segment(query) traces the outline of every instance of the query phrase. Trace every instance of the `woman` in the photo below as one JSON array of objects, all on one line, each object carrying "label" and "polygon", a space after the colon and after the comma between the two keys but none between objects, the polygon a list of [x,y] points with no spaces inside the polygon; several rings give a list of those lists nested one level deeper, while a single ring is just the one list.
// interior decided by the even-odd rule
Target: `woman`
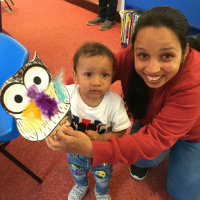
[{"label": "woman", "polygon": [[169,149],[167,188],[170,195],[176,200],[196,200],[200,199],[200,102],[200,53],[193,48],[200,50],[200,37],[189,39],[188,34],[189,27],[186,19],[183,14],[179,11],[170,7],[163,6],[153,8],[143,13],[140,17],[137,22],[132,40],[132,47],[116,55],[116,75],[114,80],[121,80],[123,90],[128,107],[132,114],[135,120],[130,135],[126,135],[121,138],[112,137],[108,142],[92,141],[85,135],[80,132],[73,131],[69,126],[64,126],[58,132],[56,139],[47,138],[47,144],[52,150],[83,154],[92,158],[91,162],[94,166],[104,162],[114,164],[120,162],[127,164],[133,164],[130,168],[132,176],[141,179],[146,175],[148,168],[156,165],[163,159],[165,154]]}]

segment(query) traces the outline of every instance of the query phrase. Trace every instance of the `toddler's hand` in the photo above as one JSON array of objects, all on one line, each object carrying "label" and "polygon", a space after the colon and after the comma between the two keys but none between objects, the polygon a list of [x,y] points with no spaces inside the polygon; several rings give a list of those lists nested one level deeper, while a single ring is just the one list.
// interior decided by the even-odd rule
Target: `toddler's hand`
[{"label": "toddler's hand", "polygon": [[93,152],[92,149],[92,143],[90,139],[87,135],[82,132],[78,131],[74,131],[72,127],[64,125],[57,131],[55,138],[55,139],[50,137],[46,138],[46,142],[48,147],[55,151],[65,152],[79,154],[84,155],[90,157],[92,157]]},{"label": "toddler's hand", "polygon": [[97,132],[92,130],[87,130],[86,133],[88,137],[90,137],[91,140],[101,141],[102,136]]}]

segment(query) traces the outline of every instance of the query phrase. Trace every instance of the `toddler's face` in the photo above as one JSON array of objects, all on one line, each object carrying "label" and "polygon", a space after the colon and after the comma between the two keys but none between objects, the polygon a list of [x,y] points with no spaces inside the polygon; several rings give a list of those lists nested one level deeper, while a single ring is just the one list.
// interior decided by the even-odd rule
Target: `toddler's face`
[{"label": "toddler's face", "polygon": [[104,94],[108,91],[112,81],[113,75],[113,63],[111,59],[107,56],[103,55],[100,55],[96,56],[81,56],[79,59],[77,66],[76,72],[74,72],[74,76],[75,82],[76,83],[80,85],[80,93],[81,97],[86,104],[92,107],[94,107],[98,105],[102,100],[104,96]]}]

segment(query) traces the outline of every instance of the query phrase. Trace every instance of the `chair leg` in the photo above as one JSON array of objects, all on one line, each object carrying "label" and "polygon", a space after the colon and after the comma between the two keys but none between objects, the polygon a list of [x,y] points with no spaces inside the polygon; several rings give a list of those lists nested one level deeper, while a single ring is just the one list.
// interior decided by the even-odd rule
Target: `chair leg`
[{"label": "chair leg", "polygon": [[0,152],[3,154],[9,159],[13,162],[19,167],[23,170],[29,175],[33,178],[39,183],[41,183],[44,181],[42,180],[35,174],[24,165],[19,161],[4,148],[1,146],[0,147]]},{"label": "chair leg", "polygon": [[4,0],[11,12],[12,10],[10,6],[7,1],[8,0]]},{"label": "chair leg", "polygon": [[14,2],[11,0],[10,0],[13,5],[14,5]]}]

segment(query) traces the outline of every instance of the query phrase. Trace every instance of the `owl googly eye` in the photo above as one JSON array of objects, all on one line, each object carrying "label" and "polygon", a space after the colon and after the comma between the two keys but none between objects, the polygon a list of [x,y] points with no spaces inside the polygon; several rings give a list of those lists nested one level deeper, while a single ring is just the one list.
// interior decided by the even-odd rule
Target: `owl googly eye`
[{"label": "owl googly eye", "polygon": [[25,72],[24,79],[24,83],[27,88],[32,87],[30,86],[35,85],[38,89],[41,93],[41,91],[45,91],[47,88],[50,82],[50,76],[49,74],[43,67],[39,66],[35,66],[30,68]]},{"label": "owl googly eye", "polygon": [[27,88],[22,84],[16,83],[15,83],[8,85],[2,92],[3,106],[6,110],[12,113],[18,114],[22,112],[24,112],[23,111],[30,101],[31,100],[27,95]]}]

